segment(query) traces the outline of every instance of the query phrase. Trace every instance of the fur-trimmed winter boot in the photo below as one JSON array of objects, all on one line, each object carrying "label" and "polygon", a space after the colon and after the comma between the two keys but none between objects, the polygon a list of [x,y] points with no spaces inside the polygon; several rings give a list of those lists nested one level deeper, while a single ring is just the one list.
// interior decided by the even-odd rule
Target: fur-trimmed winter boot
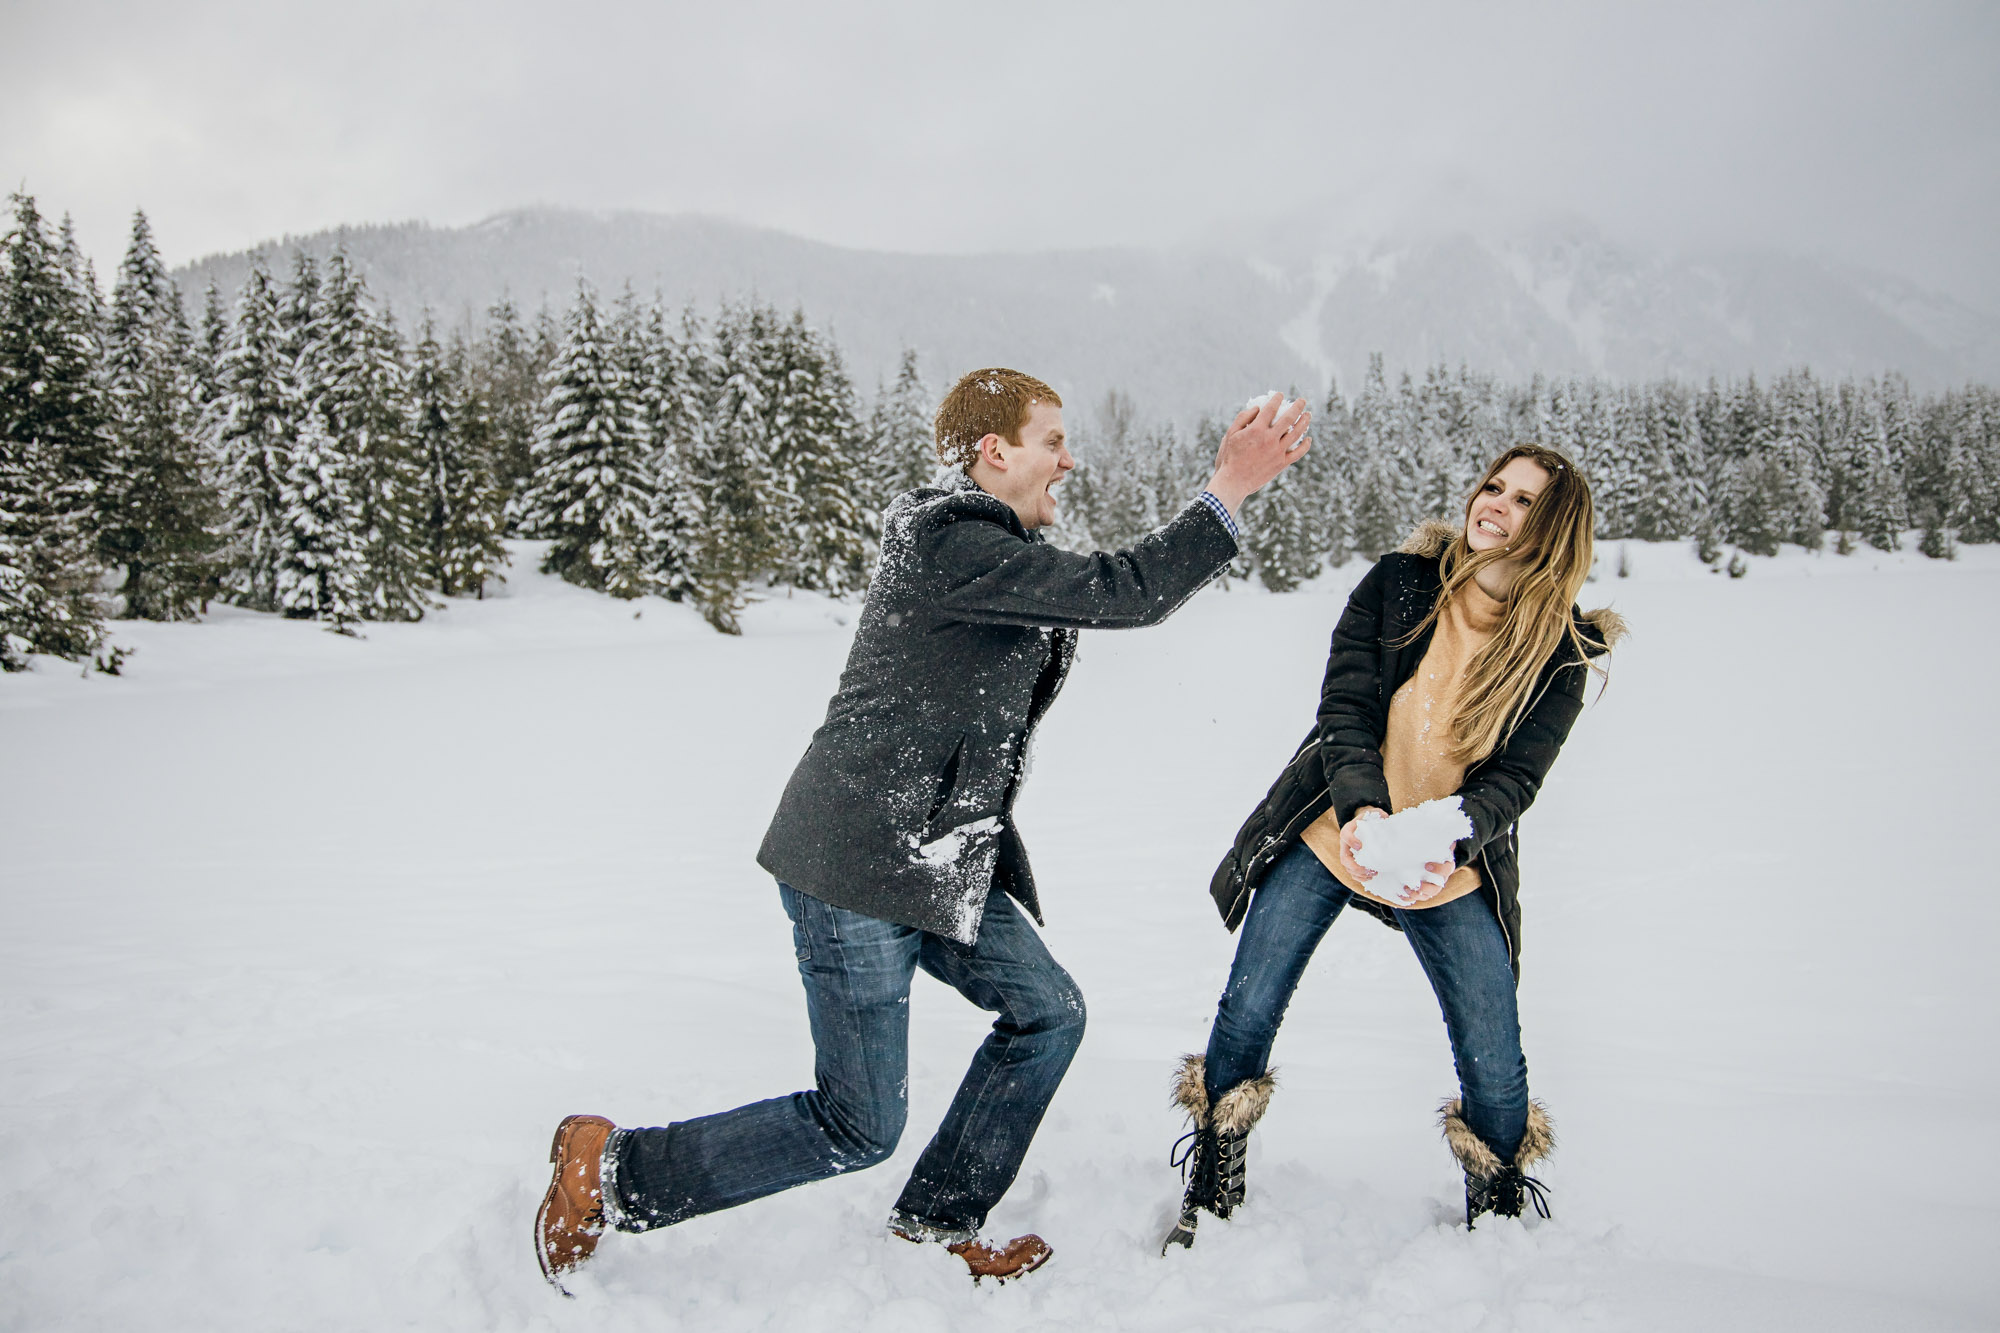
[{"label": "fur-trimmed winter boot", "polygon": [[1205,1087],[1205,1056],[1186,1055],[1177,1069],[1171,1101],[1187,1112],[1193,1127],[1176,1144],[1169,1162],[1182,1168],[1186,1185],[1180,1217],[1163,1244],[1162,1255],[1175,1244],[1192,1247],[1200,1209],[1225,1219],[1246,1199],[1247,1135],[1266,1111],[1275,1082],[1275,1070],[1237,1084],[1219,1097],[1211,1111]]},{"label": "fur-trimmed winter boot", "polygon": [[1525,1172],[1551,1154],[1555,1145],[1553,1127],[1541,1102],[1531,1101],[1525,1132],[1512,1162],[1502,1163],[1492,1149],[1463,1121],[1461,1100],[1449,1099],[1440,1105],[1440,1125],[1446,1142],[1464,1172],[1467,1227],[1471,1230],[1478,1216],[1489,1213],[1502,1217],[1519,1218],[1530,1201],[1541,1218],[1550,1217],[1545,1186]]}]

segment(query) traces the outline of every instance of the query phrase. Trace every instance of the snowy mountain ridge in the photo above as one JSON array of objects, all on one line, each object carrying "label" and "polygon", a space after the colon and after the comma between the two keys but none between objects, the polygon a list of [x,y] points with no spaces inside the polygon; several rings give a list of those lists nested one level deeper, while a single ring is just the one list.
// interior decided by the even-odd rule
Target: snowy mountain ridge
[{"label": "snowy mountain ridge", "polygon": [[1351,390],[1377,350],[1393,373],[1444,360],[1507,376],[1592,374],[1617,378],[1766,374],[1805,364],[1831,376],[1901,370],[1921,389],[2000,377],[2000,320],[1951,297],[1887,276],[1772,252],[1658,253],[1619,243],[1579,220],[1503,228],[1387,229],[1341,241],[1296,238],[1273,253],[1220,240],[1172,252],[1126,248],[962,255],[897,254],[851,249],[706,216],[535,209],[503,213],[462,228],[407,224],[343,228],[199,260],[176,273],[192,304],[210,279],[232,297],[256,253],[279,270],[295,245],[321,255],[344,244],[376,293],[407,321],[426,305],[448,320],[474,319],[504,294],[526,307],[567,305],[580,275],[610,293],[626,284],[700,307],[744,296],[803,306],[814,321],[832,326],[862,388],[891,373],[903,346],[915,346],[933,383],[981,363],[1033,366],[1088,402],[1121,387],[1150,413],[1186,417],[1239,400],[1245,387],[1280,381],[1318,392],[1330,378]]}]

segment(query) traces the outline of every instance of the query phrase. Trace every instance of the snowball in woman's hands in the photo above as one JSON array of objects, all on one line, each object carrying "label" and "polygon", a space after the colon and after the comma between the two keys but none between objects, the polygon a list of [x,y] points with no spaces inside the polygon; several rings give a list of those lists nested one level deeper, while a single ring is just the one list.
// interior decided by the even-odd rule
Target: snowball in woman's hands
[{"label": "snowball in woman's hands", "polygon": [[1379,819],[1363,819],[1358,826],[1359,846],[1353,857],[1358,864],[1377,873],[1368,884],[1369,891],[1379,897],[1400,897],[1408,902],[1411,894],[1426,883],[1437,884],[1424,867],[1431,862],[1451,863],[1455,858],[1453,844],[1474,832],[1458,795],[1425,802]]}]

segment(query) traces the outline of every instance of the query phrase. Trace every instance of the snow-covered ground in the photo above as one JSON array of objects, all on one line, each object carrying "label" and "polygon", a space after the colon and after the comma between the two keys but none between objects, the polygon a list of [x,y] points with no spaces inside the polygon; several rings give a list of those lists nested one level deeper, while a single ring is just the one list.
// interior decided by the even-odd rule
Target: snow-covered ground
[{"label": "snow-covered ground", "polygon": [[348,642],[302,624],[220,610],[207,625],[117,627],[138,652],[118,681],[52,663],[0,686],[0,1326],[27,1329],[1012,1329],[1991,1328],[2000,1317],[2000,1097],[1992,959],[2000,911],[1991,870],[2000,550],[1967,547],[1959,561],[1788,553],[1735,581],[1700,570],[1683,548],[1630,545],[1626,580],[1612,545],[1585,602],[1613,601],[1636,629],[1524,825],[1524,1023],[1533,1084],[1559,1123],[1551,1221],[1459,1227],[1458,1179],[1433,1123],[1452,1070],[1433,999],[1401,938],[1357,916],[1328,937],[1279,1040],[1282,1088],[1252,1145],[1250,1206],[1185,1253],[1158,1254],[1178,1191],[1165,1086],[1176,1055],[1199,1046],[1232,949],[1203,891],[1213,862],[1309,723],[1329,630],[1355,572],[1287,597],[1215,588],[1157,631],[1087,635],[1019,812],[1046,893],[1050,943],[1090,998],[1086,1043],[992,1232],[1040,1231],[1057,1257],[1027,1282],[973,1289],[938,1250],[883,1238],[881,1221],[981,1033],[984,1016],[920,976],[914,1007],[911,1131],[889,1165],[642,1237],[612,1237],[567,1303],[541,1283],[528,1242],[551,1127],[567,1111],[656,1124],[805,1086],[810,1050],[785,918],[753,849],[841,666],[854,608],[798,596],[754,608],[743,639],[719,638],[677,606],[623,606],[517,569],[503,595]]}]

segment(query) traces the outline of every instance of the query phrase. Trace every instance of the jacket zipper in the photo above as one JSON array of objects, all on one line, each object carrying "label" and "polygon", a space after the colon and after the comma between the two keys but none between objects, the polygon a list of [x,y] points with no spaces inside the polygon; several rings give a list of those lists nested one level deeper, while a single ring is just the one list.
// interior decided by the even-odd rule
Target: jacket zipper
[{"label": "jacket zipper", "polygon": [[[1482,847],[1479,856],[1480,866],[1487,882],[1495,886],[1495,909],[1496,921],[1502,932],[1511,964],[1515,959],[1515,946],[1500,908],[1497,889],[1497,878],[1488,863],[1486,849]],[[1508,836],[1512,837],[1510,825],[1510,831]]]}]

